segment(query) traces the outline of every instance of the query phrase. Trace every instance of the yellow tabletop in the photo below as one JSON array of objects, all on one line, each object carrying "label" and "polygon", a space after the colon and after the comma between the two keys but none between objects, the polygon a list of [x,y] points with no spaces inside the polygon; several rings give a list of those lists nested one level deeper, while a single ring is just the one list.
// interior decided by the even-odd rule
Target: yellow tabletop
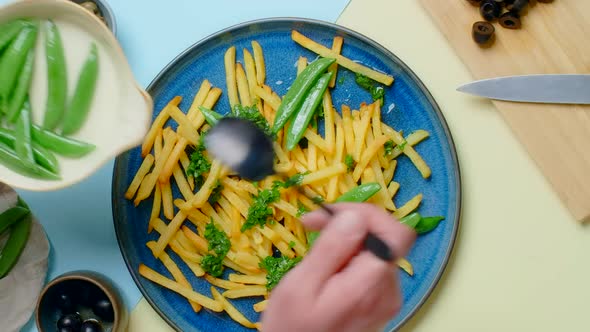
[{"label": "yellow tabletop", "polygon": [[[533,162],[502,120],[490,102],[469,97],[455,91],[455,87],[473,79],[443,36],[415,0],[352,0],[337,23],[353,29],[374,39],[392,51],[412,68],[428,87],[441,107],[450,127],[457,146],[463,178],[463,213],[460,232],[453,256],[443,278],[435,291],[418,313],[401,331],[586,331],[589,327],[586,302],[590,300],[590,229],[577,223],[563,206]],[[131,332],[163,332],[171,330],[143,299],[132,313],[129,328]]]}]

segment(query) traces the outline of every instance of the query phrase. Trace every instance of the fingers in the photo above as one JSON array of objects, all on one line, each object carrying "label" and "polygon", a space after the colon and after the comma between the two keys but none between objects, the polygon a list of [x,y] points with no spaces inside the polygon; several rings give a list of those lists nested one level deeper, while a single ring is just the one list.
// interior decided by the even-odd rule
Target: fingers
[{"label": "fingers", "polygon": [[[371,204],[363,203],[342,203],[330,206],[337,213],[347,211],[354,211],[361,215],[361,218],[367,222],[369,230],[388,244],[392,249],[397,257],[402,257],[407,254],[414,242],[416,235],[412,229],[400,223],[389,214],[382,209]],[[306,228],[314,230],[320,230],[332,222],[325,212],[318,210],[306,215],[303,219]]]},{"label": "fingers", "polygon": [[368,231],[368,224],[362,218],[358,211],[350,210],[343,210],[331,218],[331,222],[323,228],[321,235],[305,258],[296,269],[298,273],[306,273],[305,279],[313,284],[306,286],[320,288],[322,284],[345,266],[352,257],[356,255],[359,251]]}]

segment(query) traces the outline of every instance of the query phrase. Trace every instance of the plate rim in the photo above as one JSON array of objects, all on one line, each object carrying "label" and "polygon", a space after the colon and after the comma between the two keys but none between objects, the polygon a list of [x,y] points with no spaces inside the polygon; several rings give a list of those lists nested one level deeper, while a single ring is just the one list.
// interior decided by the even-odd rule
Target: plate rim
[{"label": "plate rim", "polygon": [[[245,21],[214,32],[192,44],[176,56],[154,77],[145,90],[150,93],[158,82],[167,75],[168,71],[179,63],[197,47],[220,36],[252,25],[276,22],[303,23],[327,27],[341,31],[368,44],[372,47],[382,52],[388,57],[394,60],[409,76],[416,84],[432,106],[446,136],[450,149],[451,160],[455,165],[453,172],[456,180],[454,184],[457,195],[455,207],[456,215],[449,243],[445,249],[445,255],[441,264],[427,290],[417,301],[415,306],[394,326],[388,332],[397,331],[409,321],[422,307],[430,297],[442,278],[453,254],[460,227],[462,212],[462,183],[461,170],[455,142],[443,112],[428,88],[411,68],[391,51],[373,39],[354,30],[335,23],[317,19],[289,16],[266,18]],[[118,203],[115,198],[115,190],[118,179],[115,174],[122,157],[129,154],[129,150],[116,157],[113,168],[111,193],[113,222],[118,245],[127,268],[131,276],[143,297],[165,322],[176,331],[183,331],[180,327],[157,306],[142,285],[129,260],[127,253],[123,251],[123,242],[121,238],[115,213]]]}]

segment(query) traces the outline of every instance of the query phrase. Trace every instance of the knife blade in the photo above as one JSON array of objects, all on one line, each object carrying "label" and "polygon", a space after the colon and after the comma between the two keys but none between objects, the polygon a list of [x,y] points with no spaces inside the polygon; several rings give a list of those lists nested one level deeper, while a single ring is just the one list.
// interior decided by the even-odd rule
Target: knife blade
[{"label": "knife blade", "polygon": [[460,86],[457,91],[496,100],[539,103],[572,104],[590,104],[590,75],[578,74],[536,74],[534,75],[508,76],[479,80]]}]

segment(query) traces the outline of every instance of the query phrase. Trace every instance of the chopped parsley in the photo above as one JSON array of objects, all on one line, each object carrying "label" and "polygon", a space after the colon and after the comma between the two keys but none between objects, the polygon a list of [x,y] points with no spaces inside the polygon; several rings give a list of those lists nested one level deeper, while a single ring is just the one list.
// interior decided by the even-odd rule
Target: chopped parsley
[{"label": "chopped parsley", "polygon": [[293,241],[290,241],[289,244],[288,243],[290,249],[294,248],[296,245],[297,244]]},{"label": "chopped parsley", "polygon": [[215,184],[209,197],[208,202],[212,205],[216,203],[221,197],[221,192],[224,188],[219,179],[218,179]]},{"label": "chopped parsley", "polygon": [[211,164],[205,155],[205,148],[203,140],[205,133],[203,133],[200,138],[199,144],[191,154],[190,157],[190,163],[186,171],[187,176],[192,176],[195,181],[195,187],[201,187],[204,181],[204,175],[211,169]]},{"label": "chopped parsley", "polygon": [[388,140],[390,141],[385,142],[384,147],[385,152],[384,155],[387,156],[391,155],[393,151],[394,146],[394,142],[392,140]]},{"label": "chopped parsley", "polygon": [[284,182],[278,181],[274,181],[273,183],[273,187],[277,187],[288,188],[295,186],[297,186],[301,184],[304,176],[310,173],[309,171],[305,173],[299,173],[294,175],[289,178]]},{"label": "chopped parsley", "polygon": [[312,202],[316,204],[320,204],[324,202],[326,200],[321,196],[316,196],[312,198],[311,197]]},{"label": "chopped parsley", "polygon": [[278,186],[274,186],[270,189],[265,189],[259,192],[258,195],[254,196],[253,201],[251,205],[248,210],[248,214],[246,219],[244,223],[241,228],[242,233],[243,232],[255,226],[264,226],[269,218],[273,213],[273,211],[269,205],[277,201],[280,197],[279,190]]},{"label": "chopped parsley", "polygon": [[347,167],[347,171],[350,172],[355,168],[356,164],[356,163],[354,160],[352,155],[348,154],[345,157],[345,158],[344,162]]},{"label": "chopped parsley", "polygon": [[306,213],[310,211],[303,205],[304,204],[298,203],[298,208],[297,212],[296,217],[299,218]]},{"label": "chopped parsley", "polygon": [[217,229],[212,219],[211,222],[206,226],[204,235],[208,242],[208,250],[213,253],[210,253],[204,256],[201,262],[201,266],[206,272],[215,277],[219,277],[222,275],[224,268],[222,262],[231,247],[231,243],[224,231]]},{"label": "chopped parsley", "polygon": [[259,128],[265,132],[266,134],[274,139],[276,135],[272,133],[271,127],[267,121],[255,105],[251,106],[245,106],[237,104],[233,108],[232,112],[235,117],[251,121]]},{"label": "chopped parsley", "polygon": [[267,282],[266,286],[268,290],[272,290],[279,282],[283,277],[288,272],[298,264],[302,259],[302,257],[296,257],[291,259],[285,256],[277,257],[268,256],[259,263],[259,266],[267,271]]},{"label": "chopped parsley", "polygon": [[407,143],[407,142],[404,138],[404,141],[399,146],[400,151],[402,151],[403,152],[405,147]]},{"label": "chopped parsley", "polygon": [[380,100],[382,105],[384,105],[384,95],[385,91],[384,88],[371,79],[361,74],[357,73],[355,81],[361,87],[368,91],[371,95],[374,101]]}]

